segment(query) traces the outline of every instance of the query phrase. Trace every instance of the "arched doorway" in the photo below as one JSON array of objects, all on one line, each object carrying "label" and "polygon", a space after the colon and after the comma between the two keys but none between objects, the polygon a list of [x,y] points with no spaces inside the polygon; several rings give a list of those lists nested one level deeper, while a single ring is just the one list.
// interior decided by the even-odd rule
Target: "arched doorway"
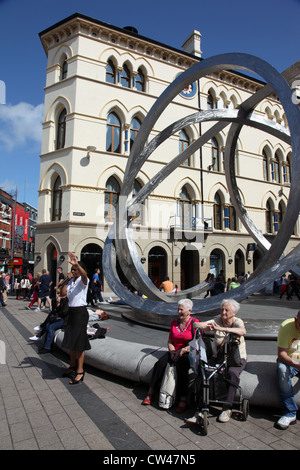
[{"label": "arched doorway", "polygon": [[154,285],[158,288],[163,280],[168,275],[167,270],[167,252],[161,247],[157,246],[152,248],[149,252],[148,257],[148,276],[152,281]]},{"label": "arched doorway", "polygon": [[181,290],[184,290],[194,286],[199,283],[199,253],[197,249],[190,246],[188,250],[185,246],[181,252],[181,258],[180,262],[181,268]]},{"label": "arched doorway", "polygon": [[243,253],[240,249],[238,249],[235,254],[234,263],[235,261],[235,274],[238,276],[245,274],[245,257]]},{"label": "arched doorway", "polygon": [[49,274],[50,277],[52,281],[51,290],[51,295],[52,297],[53,290],[57,282],[57,250],[54,245],[50,243],[47,248],[47,267]]},{"label": "arched doorway", "polygon": [[102,249],[99,245],[92,243],[85,245],[81,251],[80,259],[85,265],[87,269],[87,272],[89,279],[92,279],[93,274],[95,273],[95,269],[98,268],[100,269],[100,279],[103,286],[103,282],[102,259]]},{"label": "arched doorway", "polygon": [[211,252],[210,257],[210,273],[214,274],[215,278],[220,274],[222,274],[224,278],[225,279],[226,279],[225,266],[225,260],[224,253],[219,249],[215,249]]},{"label": "arched doorway", "polygon": [[263,255],[263,254],[259,248],[256,248],[256,249],[253,255],[253,270],[255,270],[259,265],[262,259]]}]

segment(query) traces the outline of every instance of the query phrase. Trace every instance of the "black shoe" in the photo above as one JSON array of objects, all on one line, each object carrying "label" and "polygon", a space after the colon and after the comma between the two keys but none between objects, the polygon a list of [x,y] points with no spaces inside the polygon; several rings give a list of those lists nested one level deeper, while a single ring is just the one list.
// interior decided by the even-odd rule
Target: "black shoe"
[{"label": "black shoe", "polygon": [[[80,373],[76,372],[73,377],[69,383],[72,384],[80,384],[78,383],[83,382],[84,377],[85,373],[84,371]],[[82,377],[78,380],[75,380],[76,376],[80,376]]]}]

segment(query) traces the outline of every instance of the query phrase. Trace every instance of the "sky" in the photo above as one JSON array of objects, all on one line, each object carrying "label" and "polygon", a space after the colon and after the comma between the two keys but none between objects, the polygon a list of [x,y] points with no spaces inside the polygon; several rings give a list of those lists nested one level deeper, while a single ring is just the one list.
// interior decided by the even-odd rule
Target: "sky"
[{"label": "sky", "polygon": [[252,0],[248,2],[240,0],[191,0],[187,3],[177,0],[152,0],[148,2],[127,2],[120,0],[109,2],[93,0],[53,0],[46,2],[39,0],[0,0],[0,170],[0,188],[13,194],[17,191],[17,201],[26,202],[37,208],[44,94],[47,60],[39,36],[40,32],[75,13],[80,13],[118,27],[133,26],[138,29],[139,34],[170,46],[181,49],[184,41],[196,29],[202,34],[201,46],[203,59],[222,53],[239,52],[252,54],[265,60],[281,72],[300,59],[299,41],[300,37],[299,19],[300,15],[300,0]]}]

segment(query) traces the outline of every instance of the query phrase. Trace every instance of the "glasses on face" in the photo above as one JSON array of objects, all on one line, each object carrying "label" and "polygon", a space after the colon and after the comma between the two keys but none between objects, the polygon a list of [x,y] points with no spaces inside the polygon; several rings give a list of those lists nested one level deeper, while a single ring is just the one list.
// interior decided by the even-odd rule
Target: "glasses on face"
[{"label": "glasses on face", "polygon": [[71,272],[77,272],[79,270],[75,269],[71,269]]}]

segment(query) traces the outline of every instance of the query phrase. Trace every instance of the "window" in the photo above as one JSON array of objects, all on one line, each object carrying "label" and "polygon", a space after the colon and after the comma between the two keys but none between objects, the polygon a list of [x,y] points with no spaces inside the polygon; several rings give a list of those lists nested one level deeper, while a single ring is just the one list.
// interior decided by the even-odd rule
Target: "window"
[{"label": "window", "polygon": [[53,221],[57,221],[61,220],[62,199],[61,180],[60,176],[58,176],[55,181],[53,186],[52,199],[52,213],[51,220]]},{"label": "window", "polygon": [[108,115],[107,123],[106,140],[106,151],[111,152],[120,153],[121,149],[121,124],[119,119],[117,115],[113,112]]},{"label": "window", "polygon": [[186,186],[183,186],[179,195],[178,208],[178,214],[180,219],[180,223],[182,227],[192,228],[193,216],[193,207],[192,200]]},{"label": "window", "polygon": [[207,107],[208,111],[210,109],[216,109],[216,102],[211,92],[208,92],[207,101]]},{"label": "window", "polygon": [[56,150],[64,148],[65,144],[66,124],[66,111],[64,108],[63,110],[60,114],[58,119],[57,136],[57,143]]},{"label": "window", "polygon": [[219,194],[217,193],[215,194],[214,203],[214,228],[217,230],[222,230],[222,207],[221,198]]},{"label": "window", "polygon": [[[135,204],[132,208],[130,215],[132,215],[133,222],[136,224],[141,224],[142,222],[142,204]],[[132,194],[133,199],[140,190],[141,190],[142,186],[139,182],[138,180],[135,180],[132,193]]]},{"label": "window", "polygon": [[275,211],[272,202],[268,199],[266,206],[266,229],[267,233],[271,233],[278,232],[281,223],[283,218],[284,212],[284,210],[282,204],[279,205],[278,211]]},{"label": "window", "polygon": [[[180,153],[184,151],[190,144],[189,138],[187,134],[184,130],[181,130],[179,136],[179,151]],[[190,162],[190,158],[188,158],[181,164],[184,166],[191,166]]]},{"label": "window", "polygon": [[138,69],[138,71],[135,82],[136,89],[139,91],[145,91],[145,79],[144,75],[141,70],[142,69]]},{"label": "window", "polygon": [[233,206],[225,206],[224,209],[224,224],[225,228],[229,228],[230,230],[235,231],[237,230],[236,221],[236,215],[235,210]]},{"label": "window", "polygon": [[106,82],[115,84],[116,82],[116,70],[114,65],[112,61],[110,60],[109,60],[106,67]]},{"label": "window", "polygon": [[268,160],[267,155],[264,149],[263,151],[263,177],[264,181],[268,181]]},{"label": "window", "polygon": [[130,150],[136,138],[138,132],[141,126],[141,123],[139,119],[135,117],[136,118],[133,118],[131,122],[130,133]]},{"label": "window", "polygon": [[65,59],[61,67],[61,75],[60,79],[63,80],[66,78],[67,78],[68,66],[67,62]]},{"label": "window", "polygon": [[122,69],[120,78],[121,84],[123,87],[130,88],[131,86],[131,79],[130,72],[126,64],[124,64]]},{"label": "window", "polygon": [[288,154],[287,159],[284,163],[283,161],[283,182],[286,183],[290,183],[291,181],[291,169],[290,158],[290,154],[289,156]]},{"label": "window", "polygon": [[212,163],[210,167],[210,169],[214,170],[215,171],[220,171],[219,152],[218,143],[216,139],[214,137],[211,141],[212,147]]},{"label": "window", "polygon": [[279,159],[277,154],[275,154],[275,158],[271,160],[271,167],[272,181],[275,182],[279,183],[280,178],[279,177]]},{"label": "window", "polygon": [[115,219],[116,211],[116,207],[118,202],[120,191],[120,186],[118,182],[115,177],[110,177],[106,183],[105,200],[104,217],[106,222],[111,222]]}]

